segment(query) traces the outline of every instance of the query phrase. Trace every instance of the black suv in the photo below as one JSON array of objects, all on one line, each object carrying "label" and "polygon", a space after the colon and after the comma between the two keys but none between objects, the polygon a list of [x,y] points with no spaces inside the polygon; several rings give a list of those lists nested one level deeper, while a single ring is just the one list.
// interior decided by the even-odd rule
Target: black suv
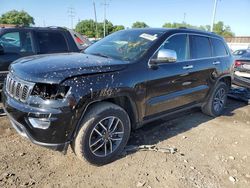
[{"label": "black suv", "polygon": [[130,132],[148,122],[176,112],[199,106],[203,112],[214,117],[220,115],[226,102],[227,93],[231,85],[233,64],[233,58],[224,40],[219,36],[212,33],[186,29],[149,29],[122,30],[110,35],[87,48],[83,53],[77,53],[35,56],[21,59],[12,64],[3,91],[3,100],[4,108],[14,128],[22,135],[26,137],[36,144],[65,152],[70,144],[78,157],[97,165],[105,164],[112,161],[124,148],[130,136]]},{"label": "black suv", "polygon": [[78,52],[84,49],[91,44],[88,40],[77,33],[71,30],[65,28],[57,27],[7,27],[5,28],[0,28],[0,91],[2,88],[3,82],[8,72],[8,68],[11,63],[19,58],[32,55],[41,54],[57,53],[68,52]]}]

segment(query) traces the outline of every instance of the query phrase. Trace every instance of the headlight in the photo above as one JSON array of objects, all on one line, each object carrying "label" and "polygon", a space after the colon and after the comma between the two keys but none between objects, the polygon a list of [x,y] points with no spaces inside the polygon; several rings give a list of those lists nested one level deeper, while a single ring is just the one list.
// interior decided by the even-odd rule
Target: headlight
[{"label": "headlight", "polygon": [[68,92],[70,88],[69,86],[63,86],[55,84],[43,84],[39,83],[35,85],[31,94],[31,95],[35,96],[39,96],[44,99],[63,99],[66,95]]}]

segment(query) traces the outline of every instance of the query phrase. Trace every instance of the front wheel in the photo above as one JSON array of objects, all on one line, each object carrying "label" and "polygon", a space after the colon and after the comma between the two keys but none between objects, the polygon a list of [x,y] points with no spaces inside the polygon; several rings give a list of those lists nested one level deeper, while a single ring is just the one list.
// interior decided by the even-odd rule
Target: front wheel
[{"label": "front wheel", "polygon": [[220,116],[223,111],[227,100],[227,96],[229,89],[228,85],[227,84],[223,82],[219,82],[215,87],[207,102],[202,108],[203,113],[204,113],[210,116],[215,117]]},{"label": "front wheel", "polygon": [[78,157],[81,159],[85,159],[89,162],[95,165],[103,165],[113,161],[122,151],[127,143],[129,138],[131,129],[130,120],[128,114],[121,107],[111,103],[106,102],[102,102],[91,107],[90,111],[88,111],[86,115],[81,124],[81,127],[73,143],[73,149]]}]

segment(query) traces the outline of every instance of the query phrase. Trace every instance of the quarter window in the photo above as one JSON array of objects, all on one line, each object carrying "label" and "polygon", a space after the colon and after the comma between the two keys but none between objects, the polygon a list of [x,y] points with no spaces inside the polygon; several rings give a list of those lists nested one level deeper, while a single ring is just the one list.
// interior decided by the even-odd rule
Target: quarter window
[{"label": "quarter window", "polygon": [[225,46],[221,40],[216,39],[212,38],[211,41],[212,41],[214,56],[225,56],[227,55],[227,51],[225,47]]},{"label": "quarter window", "polygon": [[191,35],[190,37],[191,43],[191,57],[192,59],[203,58],[211,57],[212,55],[210,43],[209,39],[207,37]]},{"label": "quarter window", "polygon": [[61,33],[57,32],[37,32],[38,43],[40,51],[41,54],[50,53],[68,52],[68,49],[66,41],[64,37]]},{"label": "quarter window", "polygon": [[187,49],[187,35],[183,34],[179,34],[181,35],[176,35],[171,37],[163,43],[161,49],[167,49],[174,50],[177,54],[177,61],[181,61],[186,60],[188,56]]}]

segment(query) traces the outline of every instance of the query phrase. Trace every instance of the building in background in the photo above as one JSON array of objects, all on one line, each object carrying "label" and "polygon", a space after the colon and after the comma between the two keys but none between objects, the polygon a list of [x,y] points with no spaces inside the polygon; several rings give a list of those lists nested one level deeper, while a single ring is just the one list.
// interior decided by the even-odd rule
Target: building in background
[{"label": "building in background", "polygon": [[0,24],[0,28],[9,27],[16,27],[18,25],[12,24]]},{"label": "building in background", "polygon": [[226,37],[225,39],[230,49],[233,51],[241,49],[247,49],[249,48],[250,50],[250,36],[240,36],[236,37]]}]

